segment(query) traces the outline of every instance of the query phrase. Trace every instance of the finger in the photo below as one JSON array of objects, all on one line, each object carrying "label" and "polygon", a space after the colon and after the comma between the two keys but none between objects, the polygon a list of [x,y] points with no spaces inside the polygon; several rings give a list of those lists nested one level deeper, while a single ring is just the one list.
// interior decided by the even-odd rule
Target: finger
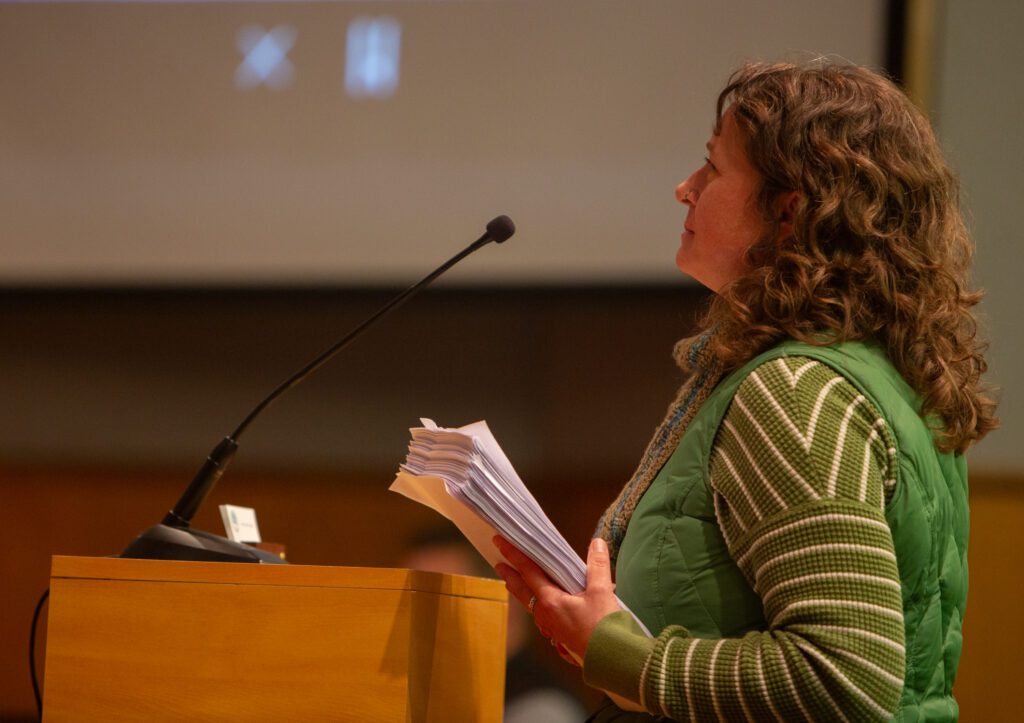
[{"label": "finger", "polygon": [[607,544],[603,539],[598,537],[591,540],[587,558],[587,590],[601,592],[609,591],[614,589],[611,574],[610,559]]},{"label": "finger", "polygon": [[501,553],[515,568],[521,572],[526,568],[532,567],[542,573],[536,563],[523,553],[514,545],[501,536],[496,536],[492,539],[495,545]]},{"label": "finger", "polygon": [[537,564],[504,538],[497,536],[492,540],[501,553],[519,573],[533,592],[539,597],[547,590],[552,589],[561,591],[560,587],[550,579],[547,575]]},{"label": "finger", "polygon": [[494,567],[496,571],[504,580],[507,588],[510,594],[524,606],[528,606],[530,600],[534,594],[532,590],[527,584],[519,573],[512,567],[506,564],[500,563]]}]

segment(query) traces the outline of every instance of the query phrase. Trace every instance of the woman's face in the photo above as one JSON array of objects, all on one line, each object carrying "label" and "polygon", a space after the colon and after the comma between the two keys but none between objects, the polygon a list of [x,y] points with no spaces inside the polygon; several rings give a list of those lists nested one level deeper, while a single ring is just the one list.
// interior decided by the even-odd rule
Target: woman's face
[{"label": "woman's face", "polygon": [[768,227],[756,207],[755,196],[760,186],[760,177],[746,155],[743,136],[730,110],[723,115],[720,132],[707,143],[708,155],[705,164],[676,188],[676,199],[688,207],[680,246],[675,259],[678,268],[715,292],[748,271],[745,259],[746,250],[767,233]]}]

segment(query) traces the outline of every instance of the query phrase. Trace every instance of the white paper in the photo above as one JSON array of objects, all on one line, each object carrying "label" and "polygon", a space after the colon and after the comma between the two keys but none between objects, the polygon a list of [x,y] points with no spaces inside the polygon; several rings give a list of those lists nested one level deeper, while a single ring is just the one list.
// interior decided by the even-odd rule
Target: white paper
[{"label": "white paper", "polygon": [[255,510],[251,508],[224,504],[219,506],[222,518],[228,538],[234,542],[251,543],[258,543],[262,541],[258,527]]},{"label": "white paper", "polygon": [[[422,427],[412,429],[408,454],[390,489],[433,509],[453,522],[491,567],[504,560],[491,541],[499,533],[536,563],[567,592],[578,595],[586,587],[586,565],[551,522],[517,474],[485,423],[481,421],[456,429],[441,428],[430,419],[422,419]],[[642,622],[637,619],[642,628],[649,634]]]},{"label": "white paper", "polygon": [[493,537],[499,533],[496,529],[482,520],[471,510],[458,500],[450,496],[445,489],[445,481],[438,477],[424,476],[416,476],[400,471],[389,489],[433,509],[451,521],[492,567],[504,560],[492,541]]}]

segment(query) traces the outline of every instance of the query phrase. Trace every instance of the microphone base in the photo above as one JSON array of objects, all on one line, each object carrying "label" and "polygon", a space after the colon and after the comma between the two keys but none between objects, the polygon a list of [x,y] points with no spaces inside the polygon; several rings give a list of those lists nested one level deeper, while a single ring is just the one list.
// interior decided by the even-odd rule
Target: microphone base
[{"label": "microphone base", "polygon": [[123,558],[190,561],[235,562],[271,564],[288,564],[274,554],[200,530],[159,524],[146,529],[119,556]]}]

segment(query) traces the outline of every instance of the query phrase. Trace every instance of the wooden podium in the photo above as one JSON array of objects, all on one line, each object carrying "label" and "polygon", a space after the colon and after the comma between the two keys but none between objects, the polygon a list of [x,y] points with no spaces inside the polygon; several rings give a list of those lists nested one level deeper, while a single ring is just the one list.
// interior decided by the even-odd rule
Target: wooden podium
[{"label": "wooden podium", "polygon": [[392,569],[159,561],[55,556],[52,567],[45,669],[44,721],[186,720],[191,721],[502,721],[508,595],[501,581]]}]

